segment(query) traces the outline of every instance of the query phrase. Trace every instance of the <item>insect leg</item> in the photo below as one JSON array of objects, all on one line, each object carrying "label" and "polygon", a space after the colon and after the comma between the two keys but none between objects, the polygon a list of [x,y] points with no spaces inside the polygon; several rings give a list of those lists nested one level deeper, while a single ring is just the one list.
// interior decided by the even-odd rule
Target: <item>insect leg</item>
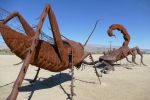
[{"label": "insect leg", "polygon": [[33,80],[30,81],[30,83],[34,83],[37,79],[40,69],[39,67],[37,70],[37,72]]},{"label": "insect leg", "polygon": [[20,12],[15,12],[13,13],[6,17],[7,18],[3,20],[2,23],[5,24],[13,18],[15,17],[19,17],[18,18],[22,25],[27,35],[31,37],[34,36],[34,31],[33,30],[23,17],[18,13]]},{"label": "insect leg", "polygon": [[44,10],[40,19],[40,21],[37,28],[36,32],[33,39],[32,40],[32,44],[29,51],[28,52],[25,59],[19,74],[16,80],[10,95],[7,99],[10,100],[16,100],[17,96],[18,96],[19,88],[20,87],[22,83],[28,68],[31,60],[32,60],[33,52],[34,52],[37,45],[38,45],[38,41],[40,33],[40,31],[43,25],[43,22],[46,16],[45,10]]},{"label": "insect leg", "polygon": [[71,66],[72,64],[71,69],[71,83],[70,87],[71,85],[70,92],[71,92],[70,95],[70,100],[73,100],[73,96],[75,95],[74,90],[74,86],[75,88],[74,83],[74,78],[75,80],[74,73],[74,57],[73,50],[71,50]]},{"label": "insect leg", "polygon": [[40,21],[37,28],[37,31],[40,31],[42,27],[44,20],[48,12],[48,15],[52,31],[53,36],[55,41],[57,52],[58,50],[58,55],[62,63],[63,61],[65,63],[66,62],[65,58],[64,49],[63,43],[61,37],[61,35],[59,31],[59,27],[58,27],[56,19],[54,14],[49,4],[47,4],[44,10],[40,19]]},{"label": "insect leg", "polygon": [[[98,78],[100,84],[101,84],[100,77],[102,77],[102,75],[98,75],[100,74],[98,72],[95,64],[93,64],[93,67],[95,71],[96,75]],[[89,56],[92,62],[94,63],[94,60],[90,52]]]}]

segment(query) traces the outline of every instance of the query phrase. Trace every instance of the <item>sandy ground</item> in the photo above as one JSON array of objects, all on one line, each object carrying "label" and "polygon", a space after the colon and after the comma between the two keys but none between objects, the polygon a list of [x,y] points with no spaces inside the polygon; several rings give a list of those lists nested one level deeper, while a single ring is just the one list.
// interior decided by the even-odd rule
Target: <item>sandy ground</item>
[{"label": "sandy ground", "polygon": [[[84,70],[78,69],[80,70],[75,70],[75,86],[74,90],[76,94],[77,95],[73,98],[76,100],[150,100],[150,55],[144,55],[144,62],[149,66],[142,66],[138,65],[134,66],[134,64],[130,64],[125,60],[121,61],[122,65],[115,65],[115,71],[111,72],[108,74],[103,74],[103,76],[101,79],[102,83],[100,86],[98,80],[94,72],[94,69],[89,66],[86,66]],[[37,67],[31,66],[30,66],[28,70],[20,90],[17,100],[66,100],[67,96],[64,92],[60,86],[60,82],[63,87],[69,94],[70,90],[70,81],[71,77],[67,73],[70,71],[68,70],[62,72],[61,80],[59,74],[60,73],[55,73],[44,70],[41,70],[37,82],[31,85],[29,84],[29,80],[31,80],[34,76],[36,72]],[[18,74],[21,67],[21,65],[14,66],[13,64],[17,63],[21,60],[15,56],[11,55],[0,55],[0,100],[5,100],[10,93],[12,89],[13,84]],[[98,59],[98,55],[94,55],[95,60]],[[139,62],[139,56],[136,61]],[[98,71],[100,72],[100,70],[98,67]]]}]

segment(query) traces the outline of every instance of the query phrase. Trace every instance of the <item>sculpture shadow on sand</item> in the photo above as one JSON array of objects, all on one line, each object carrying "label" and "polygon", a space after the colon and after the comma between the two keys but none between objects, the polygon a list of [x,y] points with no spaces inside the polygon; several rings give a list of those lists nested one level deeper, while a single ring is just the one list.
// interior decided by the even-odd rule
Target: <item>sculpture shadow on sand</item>
[{"label": "sculpture shadow on sand", "polygon": [[[65,73],[61,73],[61,74],[52,75],[51,77],[47,78],[39,78],[35,83],[26,85],[25,86],[21,86],[19,90],[21,92],[31,92],[29,96],[28,95],[28,100],[32,100],[31,99],[33,95],[36,90],[45,89],[51,88],[56,86],[59,85],[60,87],[67,96],[69,99],[69,95],[62,86],[61,84],[63,83],[71,80],[71,76],[69,74]],[[27,81],[31,81],[31,79],[24,79]]]}]

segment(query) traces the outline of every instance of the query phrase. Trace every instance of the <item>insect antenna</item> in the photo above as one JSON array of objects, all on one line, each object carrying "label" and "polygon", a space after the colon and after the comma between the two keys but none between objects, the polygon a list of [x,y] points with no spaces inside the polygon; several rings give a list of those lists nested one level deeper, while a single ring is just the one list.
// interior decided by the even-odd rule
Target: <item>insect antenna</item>
[{"label": "insect antenna", "polygon": [[99,21],[100,20],[97,20],[91,33],[87,39],[84,45],[85,47],[87,43],[95,30],[97,25]]}]

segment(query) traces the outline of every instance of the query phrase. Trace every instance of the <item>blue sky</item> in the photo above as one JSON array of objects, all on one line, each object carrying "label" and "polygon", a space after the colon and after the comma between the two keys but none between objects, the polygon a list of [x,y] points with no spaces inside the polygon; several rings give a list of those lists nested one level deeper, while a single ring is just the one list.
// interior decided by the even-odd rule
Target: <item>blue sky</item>
[{"label": "blue sky", "polygon": [[[123,25],[128,31],[131,37],[131,41],[130,42],[129,47],[139,46],[141,48],[146,49],[150,49],[150,44],[149,46],[150,40],[150,0],[0,0],[0,7],[7,10],[11,12],[16,11],[18,11],[26,20],[30,25],[39,23],[37,22],[39,21],[35,19],[40,16],[44,8],[47,3],[50,3],[55,14],[57,21],[59,25],[60,31],[63,35],[73,40],[83,43],[85,42],[89,34],[90,34],[97,19],[101,19],[93,35],[89,41],[88,44],[108,45],[110,40],[111,42],[112,40],[112,44],[116,46],[121,46],[123,42],[122,34],[118,31],[114,31],[114,34],[115,32],[117,38],[112,38],[108,37],[107,32],[107,30],[110,25],[118,23]],[[52,35],[50,31],[46,28],[49,23],[50,22],[46,20],[43,27],[43,31],[47,33],[48,35]]]}]

